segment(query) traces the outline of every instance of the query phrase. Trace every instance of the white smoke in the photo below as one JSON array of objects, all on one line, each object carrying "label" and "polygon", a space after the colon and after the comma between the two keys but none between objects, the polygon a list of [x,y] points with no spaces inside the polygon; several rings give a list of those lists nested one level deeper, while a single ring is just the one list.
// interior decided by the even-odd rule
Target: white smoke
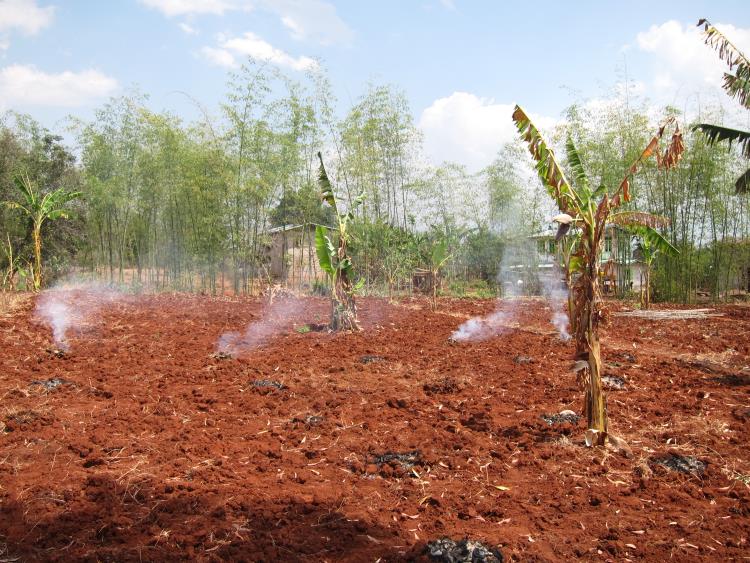
[{"label": "white smoke", "polygon": [[513,312],[507,302],[500,301],[497,310],[491,314],[485,317],[474,317],[461,324],[457,330],[452,333],[450,339],[456,341],[477,341],[486,340],[503,332],[508,329],[508,324],[513,317]]},{"label": "white smoke", "polygon": [[66,352],[70,350],[70,341],[71,333],[78,333],[94,319],[96,315],[101,309],[124,297],[121,293],[101,284],[69,281],[60,284],[40,294],[36,301],[35,316],[51,328],[54,342],[57,348]]},{"label": "white smoke", "polygon": [[[570,340],[567,306],[568,291],[564,284],[562,273],[555,259],[550,259],[549,254],[543,259],[538,255],[534,240],[526,240],[508,246],[504,251],[498,274],[498,282],[502,285],[504,298],[498,300],[495,311],[486,317],[474,317],[463,323],[451,336],[451,340],[460,341],[479,341],[493,337],[509,329],[516,315],[520,298],[527,295],[542,294],[547,300],[552,311],[550,320],[557,330],[562,341]],[[540,267],[540,259],[543,263],[544,267]]]},{"label": "white smoke", "polygon": [[293,317],[301,312],[304,308],[304,301],[296,298],[282,298],[267,306],[264,311],[260,320],[250,323],[243,332],[235,331],[226,332],[220,336],[216,348],[218,352],[235,356],[248,352],[265,344],[275,336],[290,328],[293,324]]},{"label": "white smoke", "polygon": [[566,341],[570,340],[571,336],[568,331],[569,321],[567,310],[568,290],[565,286],[563,279],[562,272],[559,266],[555,262],[551,276],[540,276],[540,282],[543,294],[547,300],[552,311],[551,321],[557,330],[561,340]]},{"label": "white smoke", "polygon": [[474,317],[465,322],[451,335],[450,339],[456,341],[479,341],[491,338],[508,330],[517,312],[520,297],[534,288],[528,275],[536,268],[534,256],[530,252],[529,244],[525,241],[519,244],[511,245],[505,248],[498,272],[497,279],[503,289],[503,298],[498,300],[495,311],[486,317]]}]

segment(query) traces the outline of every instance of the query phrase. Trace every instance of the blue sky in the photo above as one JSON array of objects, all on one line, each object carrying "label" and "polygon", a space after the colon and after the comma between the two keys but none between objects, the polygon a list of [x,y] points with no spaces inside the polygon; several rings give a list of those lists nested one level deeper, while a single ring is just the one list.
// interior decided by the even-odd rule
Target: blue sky
[{"label": "blue sky", "polygon": [[658,104],[672,103],[689,111],[713,103],[733,104],[719,90],[723,68],[715,54],[702,44],[693,26],[700,17],[708,17],[746,51],[750,51],[750,12],[746,1],[655,1],[645,2],[583,1],[515,2],[454,0],[348,1],[303,0],[0,0],[0,110],[12,109],[29,113],[53,128],[69,113],[90,119],[94,107],[135,85],[150,96],[153,110],[168,110],[193,120],[197,110],[178,91],[185,91],[209,108],[216,108],[226,93],[227,72],[248,54],[273,60],[293,77],[319,59],[328,71],[342,114],[366,90],[368,82],[393,84],[404,90],[424,134],[426,155],[436,163],[448,157],[476,168],[487,163],[502,143],[513,136],[508,110],[516,101],[544,122],[553,123],[570,102],[581,99],[593,104],[612,95],[627,74],[631,91]]}]

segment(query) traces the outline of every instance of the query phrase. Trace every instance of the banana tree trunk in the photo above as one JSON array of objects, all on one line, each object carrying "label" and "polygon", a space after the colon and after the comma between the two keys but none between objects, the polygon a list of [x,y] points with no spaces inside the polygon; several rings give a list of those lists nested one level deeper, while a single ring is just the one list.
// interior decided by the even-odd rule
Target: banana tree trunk
[{"label": "banana tree trunk", "polygon": [[432,309],[433,311],[437,310],[437,296],[438,288],[437,273],[433,270],[431,273],[432,297]]},{"label": "banana tree trunk", "polygon": [[38,291],[41,287],[42,278],[41,263],[41,225],[36,225],[35,223],[33,230],[34,254],[35,262],[33,276],[34,289]]},{"label": "banana tree trunk", "polygon": [[572,283],[572,278],[569,263],[569,257],[565,262],[564,266],[565,268],[565,287],[567,294],[567,311],[570,324],[570,330],[574,335],[576,331],[576,325],[577,319],[575,313],[575,308],[574,293]]},{"label": "banana tree trunk", "polygon": [[[340,269],[335,277],[334,283],[332,288],[331,301],[332,308],[331,315],[331,330],[336,331],[358,331],[360,328],[357,321],[356,306],[353,290],[352,283],[345,269]],[[346,252],[346,242],[342,239],[339,244],[338,252],[339,264],[347,257]]]},{"label": "banana tree trunk", "polygon": [[579,371],[579,380],[585,389],[584,410],[587,422],[587,444],[594,446],[606,443],[608,422],[605,396],[601,378],[601,352],[598,334],[599,302],[598,258],[595,251],[588,256],[587,269],[576,282],[575,298],[577,302],[576,334],[576,358],[586,362],[587,366]]},{"label": "banana tree trunk", "polygon": [[644,301],[642,306],[645,310],[650,308],[650,281],[651,269],[650,265],[646,265],[645,282],[644,297]]}]

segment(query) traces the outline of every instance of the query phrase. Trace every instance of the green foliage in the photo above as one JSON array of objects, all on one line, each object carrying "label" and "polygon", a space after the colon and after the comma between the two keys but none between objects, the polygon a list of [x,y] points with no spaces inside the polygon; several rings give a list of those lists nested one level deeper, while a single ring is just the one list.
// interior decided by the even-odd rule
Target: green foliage
[{"label": "green foliage", "polygon": [[647,225],[639,225],[630,227],[630,231],[639,239],[639,246],[645,262],[651,264],[658,253],[674,257],[679,256],[679,250],[675,247],[655,229]]},{"label": "green foliage", "polygon": [[14,178],[14,183],[22,197],[22,201],[4,201],[7,208],[23,211],[24,216],[31,222],[31,234],[34,244],[34,289],[40,289],[42,280],[42,227],[47,220],[54,220],[68,217],[68,212],[65,208],[66,204],[81,196],[81,192],[69,192],[62,188],[58,188],[52,191],[42,194],[39,189],[35,186],[27,174],[22,174]]},{"label": "green foliage", "polygon": [[327,233],[327,229],[319,224],[316,228],[315,240],[317,256],[321,267],[329,276],[333,277],[336,273],[336,268],[334,268],[335,258],[335,249]]}]

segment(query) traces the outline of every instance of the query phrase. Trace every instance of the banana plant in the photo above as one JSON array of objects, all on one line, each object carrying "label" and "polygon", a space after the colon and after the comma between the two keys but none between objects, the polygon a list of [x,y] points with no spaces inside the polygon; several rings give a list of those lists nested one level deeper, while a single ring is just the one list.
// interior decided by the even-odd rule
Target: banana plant
[{"label": "banana plant", "polygon": [[53,220],[69,217],[68,212],[64,207],[69,202],[81,196],[81,192],[69,192],[60,188],[46,194],[42,195],[27,175],[23,174],[14,178],[14,184],[22,196],[24,202],[6,201],[5,204],[8,208],[21,210],[31,221],[34,246],[33,283],[35,292],[39,290],[42,284],[42,226],[48,220]]},{"label": "banana plant", "polygon": [[559,225],[557,239],[561,239],[574,225],[579,232],[580,239],[569,262],[572,274],[574,340],[576,348],[574,370],[577,374],[579,383],[585,391],[584,410],[587,422],[586,443],[590,446],[604,446],[608,436],[608,419],[601,377],[601,353],[598,327],[603,315],[599,282],[599,262],[606,226],[614,210],[630,200],[630,180],[645,160],[655,154],[660,168],[667,169],[676,166],[684,149],[681,133],[676,125],[671,141],[663,153],[657,152],[666,127],[675,123],[672,117],[660,129],[633,164],[627,169],[625,177],[613,191],[604,186],[591,188],[580,157],[571,138],[566,144],[568,163],[575,179],[575,188],[567,179],[552,150],[521,107],[516,106],[512,116],[522,140],[527,143],[541,181],[561,212],[555,219]]},{"label": "banana plant", "polygon": [[432,309],[437,310],[437,301],[438,283],[440,271],[443,267],[453,256],[448,251],[447,242],[443,240],[433,246],[430,266],[432,286]]},{"label": "banana plant", "polygon": [[[744,109],[750,109],[750,62],[744,54],[725,36],[706,19],[700,19],[697,26],[703,28],[704,43],[717,51],[720,59],[728,65],[730,71],[724,73],[724,82],[722,87],[729,96],[738,100]],[[712,124],[701,123],[694,126],[693,130],[699,130],[706,135],[708,144],[713,144],[728,140],[729,144],[736,141],[740,147],[741,153],[746,159],[750,159],[750,131],[734,129]],[[750,189],[750,168],[735,181],[736,193],[747,193]]]},{"label": "banana plant", "polygon": [[629,231],[637,240],[638,247],[645,267],[644,278],[641,290],[641,305],[642,309],[650,309],[651,294],[650,289],[651,272],[653,264],[658,255],[662,254],[674,257],[679,256],[679,251],[656,230],[650,226],[641,224],[629,227]]},{"label": "banana plant", "polygon": [[337,243],[336,247],[329,234],[329,229],[320,225],[316,226],[316,252],[321,269],[326,272],[331,283],[331,319],[330,328],[334,331],[356,331],[360,329],[357,318],[355,295],[364,284],[364,277],[357,284],[353,283],[354,274],[353,267],[347,248],[350,241],[349,224],[354,218],[354,211],[363,202],[364,194],[360,194],[354,201],[352,207],[345,214],[339,211],[334,191],[323,162],[322,155],[318,152],[320,164],[318,181],[321,192],[321,200],[332,208],[337,221],[336,235]]}]

